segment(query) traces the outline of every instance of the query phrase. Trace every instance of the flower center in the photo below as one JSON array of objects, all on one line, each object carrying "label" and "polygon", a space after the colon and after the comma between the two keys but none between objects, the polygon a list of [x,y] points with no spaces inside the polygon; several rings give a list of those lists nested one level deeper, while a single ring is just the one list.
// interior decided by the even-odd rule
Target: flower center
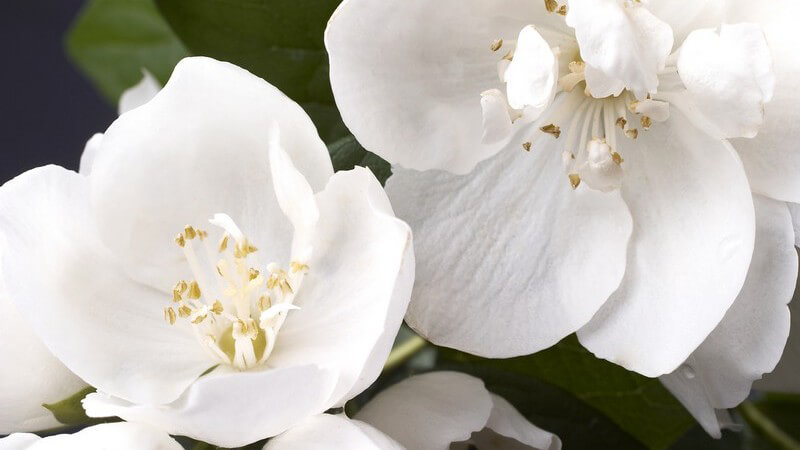
[{"label": "flower center", "polygon": [[303,262],[291,262],[287,271],[274,262],[262,267],[257,258],[258,250],[242,233],[229,216],[218,213],[210,222],[223,230],[216,246],[211,244],[208,232],[188,225],[175,239],[191,269],[194,280],[179,280],[173,289],[172,302],[164,311],[166,321],[172,325],[181,320],[187,321],[199,341],[216,362],[227,364],[243,370],[262,364],[267,360],[274,349],[278,333],[291,309],[300,309],[292,303],[309,267]]}]

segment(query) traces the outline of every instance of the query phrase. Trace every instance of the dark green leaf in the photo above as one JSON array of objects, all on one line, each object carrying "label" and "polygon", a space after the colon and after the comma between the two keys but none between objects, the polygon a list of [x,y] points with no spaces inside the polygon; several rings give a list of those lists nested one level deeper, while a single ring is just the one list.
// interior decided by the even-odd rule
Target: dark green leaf
[{"label": "dark green leaf", "polygon": [[365,150],[356,140],[353,136],[346,136],[329,145],[328,148],[333,164],[335,170],[349,170],[357,166],[368,167],[380,182],[383,185],[392,172],[389,164],[378,156]]},{"label": "dark green leaf", "polygon": [[58,421],[65,425],[71,426],[78,425],[86,425],[103,422],[108,420],[90,418],[86,415],[81,403],[81,400],[88,394],[95,392],[95,388],[88,387],[67,398],[51,404],[43,404],[42,406],[48,409]]},{"label": "dark green leaf", "polygon": [[156,0],[159,8],[177,35],[193,53],[231,62],[238,65],[267,80],[303,106],[317,125],[323,140],[331,142],[345,135],[346,131],[335,107],[329,80],[328,62],[323,40],[325,26],[340,0],[172,0]]},{"label": "dark green leaf", "polygon": [[141,71],[144,67],[163,83],[167,80],[175,64],[188,53],[158,12],[152,0],[90,0],[68,34],[67,43],[68,53],[76,64],[96,85],[111,102],[116,103],[123,91],[137,83],[142,77]]},{"label": "dark green leaf", "polygon": [[579,344],[575,337],[571,336],[549,349],[530,356],[503,360],[488,360],[445,349],[441,353],[444,363],[459,362],[477,368],[490,368],[544,381],[568,392],[605,415],[622,429],[650,448],[666,448],[694,425],[694,420],[657,380],[640,376],[611,363],[596,358]]}]

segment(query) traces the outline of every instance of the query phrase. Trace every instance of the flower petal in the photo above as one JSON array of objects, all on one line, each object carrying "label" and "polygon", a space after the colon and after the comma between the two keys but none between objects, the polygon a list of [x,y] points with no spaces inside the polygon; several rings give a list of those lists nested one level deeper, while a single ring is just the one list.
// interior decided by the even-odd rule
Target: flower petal
[{"label": "flower petal", "polygon": [[406,319],[409,325],[432,342],[487,357],[508,357],[528,354],[549,347],[584,325],[617,287],[624,273],[626,248],[632,225],[629,213],[618,192],[604,193],[585,188],[573,190],[563,172],[560,148],[550,135],[533,144],[530,154],[521,150],[504,152],[478,166],[474,172],[463,177],[437,171],[421,172],[397,169],[387,183],[387,189],[398,216],[408,221],[414,230],[417,267],[415,291]]},{"label": "flower petal", "polygon": [[557,450],[561,449],[561,440],[555,435],[539,428],[532,424],[525,418],[507,401],[501,397],[491,393],[493,404],[493,408],[488,422],[486,427],[498,434],[515,440],[520,443],[525,444],[534,448],[544,450]]},{"label": "flower petal", "polygon": [[743,1],[730,2],[729,21],[758,22],[763,28],[774,64],[776,83],[774,98],[765,108],[765,121],[755,139],[737,139],[732,142],[741,157],[754,192],[785,201],[800,202],[800,152],[795,150],[800,137],[800,107],[800,76],[800,56],[796,44],[800,39],[800,28],[797,24],[797,19],[800,15],[800,3],[790,0],[775,0],[767,6]]},{"label": "flower petal", "polygon": [[586,327],[577,332],[581,342],[598,356],[648,376],[658,376],[674,371],[718,324],[740,291],[752,256],[754,235],[754,215],[751,194],[741,163],[727,142],[715,139],[696,128],[677,110],[673,110],[668,121],[640,134],[638,141],[622,140],[620,146],[627,165],[622,191],[634,218],[634,230],[629,249],[627,271],[620,287]]},{"label": "flower petal", "polygon": [[705,0],[701,1],[689,0],[649,0],[646,6],[651,13],[669,25],[673,31],[675,44],[680,45],[692,31],[702,28],[716,27],[725,22],[725,7],[732,2],[725,0]]},{"label": "flower petal", "polygon": [[279,126],[281,145],[314,190],[322,189],[332,172],[330,158],[311,121],[301,108],[268,83],[238,67],[206,58],[186,58],[177,65],[169,82],[152,101],[121,116],[106,132],[91,174],[92,200],[99,230],[105,244],[130,265],[126,268],[139,279],[162,289],[169,289],[180,274],[170,267],[186,267],[180,251],[169,240],[188,224],[203,225],[216,213],[227,213],[256,245],[265,246],[275,260],[288,260],[292,233],[290,225],[280,210],[272,186],[268,152],[274,122]]},{"label": "flower petal", "polygon": [[355,418],[371,425],[391,437],[406,448],[422,450],[447,450],[453,442],[467,441],[474,432],[482,430],[490,418],[493,407],[492,398],[480,379],[456,372],[433,372],[408,378],[378,394],[358,412]]},{"label": "flower petal", "polygon": [[89,175],[91,172],[92,166],[97,155],[97,153],[100,149],[103,137],[103,133],[96,133],[86,143],[80,159],[79,173],[83,175]]},{"label": "flower petal", "polygon": [[743,137],[754,138],[763,122],[765,105],[772,99],[775,86],[775,76],[772,70],[772,61],[763,32],[757,24],[722,25],[719,33],[713,29],[696,30],[689,35],[681,48],[677,65],[680,77],[687,89],[685,97],[691,104],[688,114],[694,112],[698,115],[694,117],[710,133],[721,138]]},{"label": "flower petal", "polygon": [[118,263],[97,240],[90,214],[88,178],[52,165],[30,171],[5,184],[0,190],[0,240],[3,248],[2,275],[8,297],[49,349],[73,372],[95,387],[130,400],[157,402],[172,402],[196,378],[211,365],[211,360],[188,331],[177,326],[171,327],[164,321],[163,308],[169,298],[147,287],[130,281],[121,271]]},{"label": "flower petal", "polygon": [[90,394],[82,402],[89,417],[110,417],[117,416],[128,421],[137,422],[157,427],[175,435],[182,435],[223,447],[240,447],[283,432],[310,416],[322,413],[327,408],[325,403],[334,387],[336,379],[335,372],[311,365],[287,368],[255,370],[240,372],[228,367],[220,367],[193,383],[177,401],[168,405],[135,405],[101,393]]},{"label": "flower petal", "polygon": [[0,440],[0,449],[7,450],[101,450],[113,448],[115,450],[182,450],[183,447],[166,433],[150,427],[139,424],[121,422],[96,425],[84,429],[72,434],[63,434],[40,438],[34,435],[16,434]]},{"label": "flower petal", "polygon": [[529,25],[520,32],[513,58],[504,74],[504,78],[507,83],[507,93],[510,106],[515,109],[526,109],[526,113],[530,112],[531,119],[536,119],[552,102],[556,93],[557,79],[559,74],[558,61],[548,43],[533,26]]},{"label": "flower petal", "polygon": [[4,323],[0,327],[0,354],[4,356],[3,370],[0,370],[0,402],[3,406],[0,410],[0,435],[26,431],[37,431],[54,428],[60,425],[51,412],[42,406],[43,403],[53,403],[61,400],[84,388],[86,384],[66,368],[44,345],[6,296],[0,278],[0,317]]},{"label": "flower petal", "polygon": [[121,115],[150,101],[161,89],[161,85],[148,70],[142,69],[143,77],[140,82],[124,91],[119,99],[118,108],[118,114]]},{"label": "flower petal", "polygon": [[301,309],[291,312],[278,337],[275,349],[269,360],[271,367],[286,367],[314,363],[337,370],[339,381],[328,407],[342,403],[358,394],[377,378],[388,355],[408,304],[414,277],[411,232],[406,224],[395,218],[383,189],[368,168],[360,168],[335,174],[325,189],[316,195],[319,217],[311,242],[313,256],[308,263],[309,269],[294,303]]},{"label": "flower petal", "polygon": [[[790,215],[785,204],[756,195],[754,201],[756,216],[756,236],[754,254],[745,284],[736,300],[717,327],[677,371],[659,378],[687,407],[713,437],[720,437],[720,429],[714,413],[715,409],[733,408],[748,396],[753,382],[774,368],[781,357],[789,334],[790,318],[787,304],[793,295],[798,273],[798,260],[794,245],[794,234]],[[715,420],[703,420],[704,416]]]},{"label": "flower petal", "polygon": [[284,433],[272,439],[265,445],[264,450],[305,450],[312,449],[316,450],[329,449],[387,450],[402,449],[398,444],[377,430],[362,422],[348,419],[343,415],[324,414],[311,417]]},{"label": "flower petal", "polygon": [[[754,383],[754,388],[764,391],[782,392],[791,393],[800,393],[800,379],[797,375],[800,371],[800,301],[795,297],[789,306],[791,318],[791,322],[789,338],[786,344],[783,355],[773,371],[764,375],[763,379],[759,380]],[[796,288],[795,293],[800,292],[800,289]]]},{"label": "flower petal", "polygon": [[575,34],[580,47],[580,55],[586,63],[604,73],[606,77],[619,80],[640,99],[657,90],[658,82],[658,71],[664,68],[667,57],[670,53],[673,45],[673,36],[671,27],[649,12],[647,8],[639,3],[615,0],[570,0],[566,23],[575,29]]},{"label": "flower petal", "polygon": [[[542,4],[525,0],[441,0],[437,1],[413,0],[398,2],[359,0],[345,0],[330,19],[325,39],[330,58],[333,92],[345,123],[364,147],[394,164],[419,170],[442,169],[457,173],[467,173],[479,162],[492,156],[507,145],[506,140],[482,144],[482,115],[480,93],[503,86],[497,75],[497,65],[506,50],[491,51],[490,46],[495,39],[514,40],[525,26],[533,23],[540,27],[555,30],[547,36],[566,36],[567,29],[557,14],[547,14]],[[550,46],[560,45],[552,40]]]}]

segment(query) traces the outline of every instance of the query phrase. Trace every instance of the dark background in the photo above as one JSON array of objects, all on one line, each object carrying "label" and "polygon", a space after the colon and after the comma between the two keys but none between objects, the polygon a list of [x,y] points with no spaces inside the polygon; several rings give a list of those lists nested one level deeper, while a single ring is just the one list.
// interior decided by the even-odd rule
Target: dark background
[{"label": "dark background", "polygon": [[94,133],[104,131],[116,116],[115,107],[105,101],[69,61],[64,48],[64,36],[84,2],[80,0],[4,0],[0,9],[0,55],[2,62],[0,75],[0,184],[29,169],[46,164],[56,164],[76,170],[85,143]]}]

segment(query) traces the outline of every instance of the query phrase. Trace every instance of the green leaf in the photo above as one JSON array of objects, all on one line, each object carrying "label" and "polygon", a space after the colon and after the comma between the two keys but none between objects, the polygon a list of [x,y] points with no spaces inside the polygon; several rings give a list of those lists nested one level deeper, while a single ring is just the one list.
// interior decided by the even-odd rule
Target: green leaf
[{"label": "green leaf", "polygon": [[174,31],[193,53],[234,63],[267,80],[303,106],[315,122],[324,141],[333,142],[347,133],[336,110],[330,85],[327,55],[324,48],[323,37],[327,21],[341,0],[156,0],[158,7]]},{"label": "green leaf", "polygon": [[42,406],[49,410],[60,423],[70,426],[79,425],[88,425],[108,421],[102,419],[88,418],[80,401],[89,394],[95,392],[95,388],[88,387],[60,401],[50,404],[43,404]]},{"label": "green leaf", "polygon": [[373,173],[382,185],[386,183],[386,179],[392,174],[390,164],[376,155],[365,150],[356,140],[353,136],[346,136],[329,145],[328,148],[333,164],[335,170],[349,170],[357,166],[368,167]]},{"label": "green leaf", "polygon": [[67,39],[68,53],[77,66],[88,76],[108,99],[115,104],[123,91],[137,83],[142,77],[141,69],[145,68],[164,84],[177,62],[189,54],[158,12],[152,0],[90,0],[70,30]]},{"label": "green leaf", "polygon": [[[649,448],[664,448],[670,445],[694,425],[694,421],[678,401],[655,379],[650,379],[628,371],[612,363],[597,359],[580,345],[573,335],[551,348],[534,355],[504,360],[488,360],[449,350],[441,350],[442,362],[459,362],[475,368],[487,368],[537,379],[561,388],[602,413],[622,429]],[[516,399],[508,398],[512,403]]]}]

